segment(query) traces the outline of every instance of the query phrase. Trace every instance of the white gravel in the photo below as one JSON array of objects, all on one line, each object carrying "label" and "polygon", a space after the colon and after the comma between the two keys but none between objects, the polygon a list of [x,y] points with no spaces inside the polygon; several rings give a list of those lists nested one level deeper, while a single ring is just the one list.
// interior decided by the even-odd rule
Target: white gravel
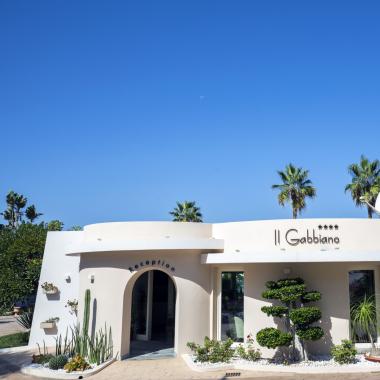
[{"label": "white gravel", "polygon": [[230,363],[205,363],[195,362],[194,356],[190,356],[194,366],[204,370],[211,370],[215,369],[234,366],[249,369],[250,366],[253,369],[258,369],[262,367],[266,369],[272,368],[275,370],[285,369],[310,368],[316,368],[320,367],[329,368],[358,368],[367,367],[378,368],[380,371],[380,364],[365,360],[364,355],[357,355],[355,363],[340,365],[342,364],[337,363],[331,358],[327,357],[323,357],[313,360],[297,362],[288,365],[279,363],[274,363],[266,359],[262,359],[255,361],[249,361],[235,357]]}]

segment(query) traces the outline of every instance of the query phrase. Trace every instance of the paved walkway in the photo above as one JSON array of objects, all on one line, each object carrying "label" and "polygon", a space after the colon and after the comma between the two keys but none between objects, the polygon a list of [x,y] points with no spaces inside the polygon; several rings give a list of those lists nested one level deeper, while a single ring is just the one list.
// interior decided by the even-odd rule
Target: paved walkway
[{"label": "paved walkway", "polygon": [[25,329],[17,323],[16,318],[17,317],[11,316],[0,316],[0,336],[1,336],[7,335],[19,332],[25,331]]},{"label": "paved walkway", "polygon": [[[257,373],[250,371],[239,371],[233,370],[228,372],[240,373],[240,376],[226,376],[226,371],[219,371],[204,373],[195,372],[190,370],[181,358],[172,358],[170,359],[146,360],[127,360],[115,362],[101,372],[91,377],[94,380],[161,380],[165,379],[176,380],[189,380],[218,379],[223,380],[240,378],[258,380],[346,380],[363,380],[364,375],[366,380],[380,380],[380,373],[352,374],[335,374],[318,375],[282,373]],[[17,353],[0,353],[0,378],[10,380],[36,380],[36,378],[24,375],[19,372],[21,365],[30,363],[32,352],[19,352]]]}]

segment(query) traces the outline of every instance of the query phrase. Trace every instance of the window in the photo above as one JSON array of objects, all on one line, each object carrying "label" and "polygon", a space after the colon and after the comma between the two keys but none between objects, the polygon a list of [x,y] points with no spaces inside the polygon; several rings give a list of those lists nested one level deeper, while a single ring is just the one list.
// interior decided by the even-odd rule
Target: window
[{"label": "window", "polygon": [[[365,299],[375,301],[374,270],[356,270],[349,272],[349,284],[350,306],[351,311]],[[354,330],[351,323],[352,336],[352,340],[356,343],[366,343],[370,342],[370,338],[367,333],[357,328]],[[375,328],[371,335],[376,342],[377,337],[376,330]]]},{"label": "window", "polygon": [[221,294],[221,339],[224,340],[230,338],[237,342],[244,342],[244,272],[222,272],[221,281],[222,279]]}]

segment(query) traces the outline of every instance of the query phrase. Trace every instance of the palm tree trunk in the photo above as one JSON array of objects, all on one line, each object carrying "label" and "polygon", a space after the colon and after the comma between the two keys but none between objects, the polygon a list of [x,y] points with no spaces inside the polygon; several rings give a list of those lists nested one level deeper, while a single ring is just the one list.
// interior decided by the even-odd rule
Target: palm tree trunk
[{"label": "palm tree trunk", "polygon": [[294,207],[292,211],[293,215],[293,219],[296,219],[297,217],[297,209],[295,208]]},{"label": "palm tree trunk", "polygon": [[368,206],[367,205],[368,218],[372,219],[372,211],[370,207]]}]

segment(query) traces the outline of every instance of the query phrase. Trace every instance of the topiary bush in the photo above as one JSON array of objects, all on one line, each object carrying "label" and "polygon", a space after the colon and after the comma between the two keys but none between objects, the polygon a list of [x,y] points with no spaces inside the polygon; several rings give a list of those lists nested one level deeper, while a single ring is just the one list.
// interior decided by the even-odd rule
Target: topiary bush
[{"label": "topiary bush", "polygon": [[323,329],[318,326],[312,326],[313,323],[318,322],[321,318],[321,312],[319,308],[314,306],[304,306],[308,303],[321,300],[321,293],[315,290],[307,291],[305,282],[302,278],[298,278],[282,279],[275,281],[269,281],[265,284],[267,289],[262,294],[263,299],[278,301],[283,305],[262,306],[261,310],[269,316],[284,319],[285,332],[275,328],[267,328],[262,330],[257,333],[257,341],[262,346],[270,348],[275,348],[283,346],[291,346],[291,350],[288,353],[291,361],[297,360],[296,347],[298,341],[301,347],[301,354],[303,359],[307,358],[307,353],[304,342],[318,340],[324,335]]},{"label": "topiary bush", "polygon": [[276,348],[282,346],[289,346],[292,341],[292,334],[283,332],[275,328],[266,328],[259,331],[256,336],[257,341],[261,346],[269,348]]},{"label": "topiary bush", "polygon": [[284,306],[263,306],[261,309],[263,312],[269,316],[278,317],[282,317],[286,314],[288,313],[288,308]]},{"label": "topiary bush", "polygon": [[342,340],[341,344],[339,345],[334,345],[331,350],[331,354],[335,362],[339,363],[340,364],[347,364],[354,363],[356,360],[355,355],[357,354],[357,350],[356,350],[352,341],[348,340]]},{"label": "topiary bush", "polygon": [[308,325],[317,321],[320,320],[321,316],[321,312],[319,308],[315,307],[301,307],[303,308],[294,309],[289,312],[289,317],[292,322],[296,325],[301,326]]},{"label": "topiary bush", "polygon": [[53,370],[56,370],[64,368],[65,365],[68,361],[67,357],[64,355],[53,356],[49,361],[49,368]]},{"label": "topiary bush", "polygon": [[195,362],[208,362],[212,363],[225,362],[230,362],[234,355],[235,351],[232,347],[233,340],[229,338],[225,341],[210,340],[207,336],[204,340],[204,345],[202,346],[193,342],[188,342],[187,345],[194,353],[195,357]]}]

